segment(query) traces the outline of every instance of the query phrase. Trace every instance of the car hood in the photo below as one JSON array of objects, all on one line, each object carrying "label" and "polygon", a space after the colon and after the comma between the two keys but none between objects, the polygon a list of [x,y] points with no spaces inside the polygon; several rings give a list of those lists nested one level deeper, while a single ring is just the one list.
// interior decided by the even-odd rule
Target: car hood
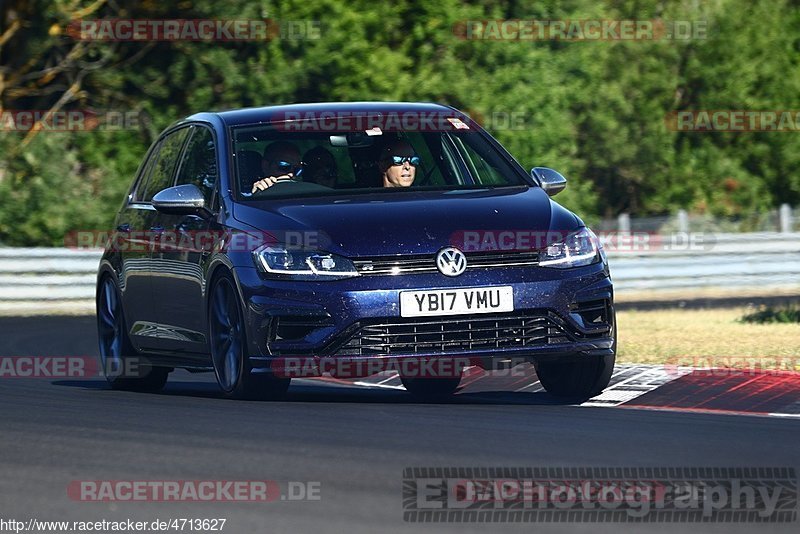
[{"label": "car hood", "polygon": [[365,195],[341,195],[300,199],[275,199],[234,204],[233,217],[239,221],[273,235],[281,242],[284,237],[293,243],[303,242],[313,247],[350,257],[407,254],[432,254],[449,245],[456,246],[490,240],[503,232],[546,232],[551,229],[568,232],[581,224],[577,217],[549,199],[542,189],[535,187],[515,187],[475,190],[403,192],[383,192]]}]

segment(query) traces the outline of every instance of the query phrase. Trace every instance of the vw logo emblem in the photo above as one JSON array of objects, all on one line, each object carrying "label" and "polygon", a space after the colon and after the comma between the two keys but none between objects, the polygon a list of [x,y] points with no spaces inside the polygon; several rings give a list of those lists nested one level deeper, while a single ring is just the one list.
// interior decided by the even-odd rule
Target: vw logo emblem
[{"label": "vw logo emblem", "polygon": [[453,247],[448,247],[438,251],[436,258],[437,269],[444,275],[453,277],[461,275],[465,270],[467,266],[467,259],[463,252]]}]

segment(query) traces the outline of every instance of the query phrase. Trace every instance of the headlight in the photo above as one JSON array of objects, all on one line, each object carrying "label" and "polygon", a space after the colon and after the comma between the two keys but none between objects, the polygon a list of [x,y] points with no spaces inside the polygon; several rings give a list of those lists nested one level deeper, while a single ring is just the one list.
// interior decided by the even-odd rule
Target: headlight
[{"label": "headlight", "polygon": [[349,259],[336,255],[318,251],[295,250],[273,245],[265,245],[255,250],[253,254],[256,265],[264,272],[281,278],[286,277],[301,280],[327,280],[359,276],[353,264]]},{"label": "headlight", "polygon": [[565,241],[549,245],[541,252],[539,266],[561,268],[568,268],[589,265],[600,260],[600,247],[596,236],[589,228],[582,228],[576,232],[569,234]]}]

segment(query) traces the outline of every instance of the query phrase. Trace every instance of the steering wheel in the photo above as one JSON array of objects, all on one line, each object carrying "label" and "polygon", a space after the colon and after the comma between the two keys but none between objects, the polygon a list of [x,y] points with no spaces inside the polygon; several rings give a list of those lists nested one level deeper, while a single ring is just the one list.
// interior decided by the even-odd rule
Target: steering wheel
[{"label": "steering wheel", "polygon": [[290,183],[297,183],[301,181],[294,178],[282,178],[277,180],[272,185],[265,189],[261,190],[257,190],[245,196],[255,196],[261,193],[272,190],[275,187],[281,184]]}]

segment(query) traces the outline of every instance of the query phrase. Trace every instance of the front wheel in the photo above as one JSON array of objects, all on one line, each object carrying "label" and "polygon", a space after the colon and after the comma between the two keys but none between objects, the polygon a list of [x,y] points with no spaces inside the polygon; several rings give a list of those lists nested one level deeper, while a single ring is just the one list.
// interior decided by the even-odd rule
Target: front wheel
[{"label": "front wheel", "polygon": [[270,374],[253,374],[247,355],[247,347],[243,309],[232,276],[225,274],[216,279],[211,290],[209,309],[209,340],[213,366],[218,383],[227,398],[260,400],[275,399],[282,397],[288,389],[291,379],[274,377]]},{"label": "front wheel", "polygon": [[600,394],[608,385],[612,377],[615,363],[617,347],[617,332],[616,321],[612,320],[611,334],[613,341],[610,354],[601,356],[586,356],[570,362],[549,361],[545,362],[534,362],[534,366],[540,382],[547,392],[555,396],[569,398],[582,401]]},{"label": "front wheel", "polygon": [[585,400],[602,392],[608,385],[612,375],[615,362],[615,355],[607,355],[605,356],[588,356],[585,360],[570,362],[542,362],[534,364],[538,378],[547,392],[555,396]]}]

